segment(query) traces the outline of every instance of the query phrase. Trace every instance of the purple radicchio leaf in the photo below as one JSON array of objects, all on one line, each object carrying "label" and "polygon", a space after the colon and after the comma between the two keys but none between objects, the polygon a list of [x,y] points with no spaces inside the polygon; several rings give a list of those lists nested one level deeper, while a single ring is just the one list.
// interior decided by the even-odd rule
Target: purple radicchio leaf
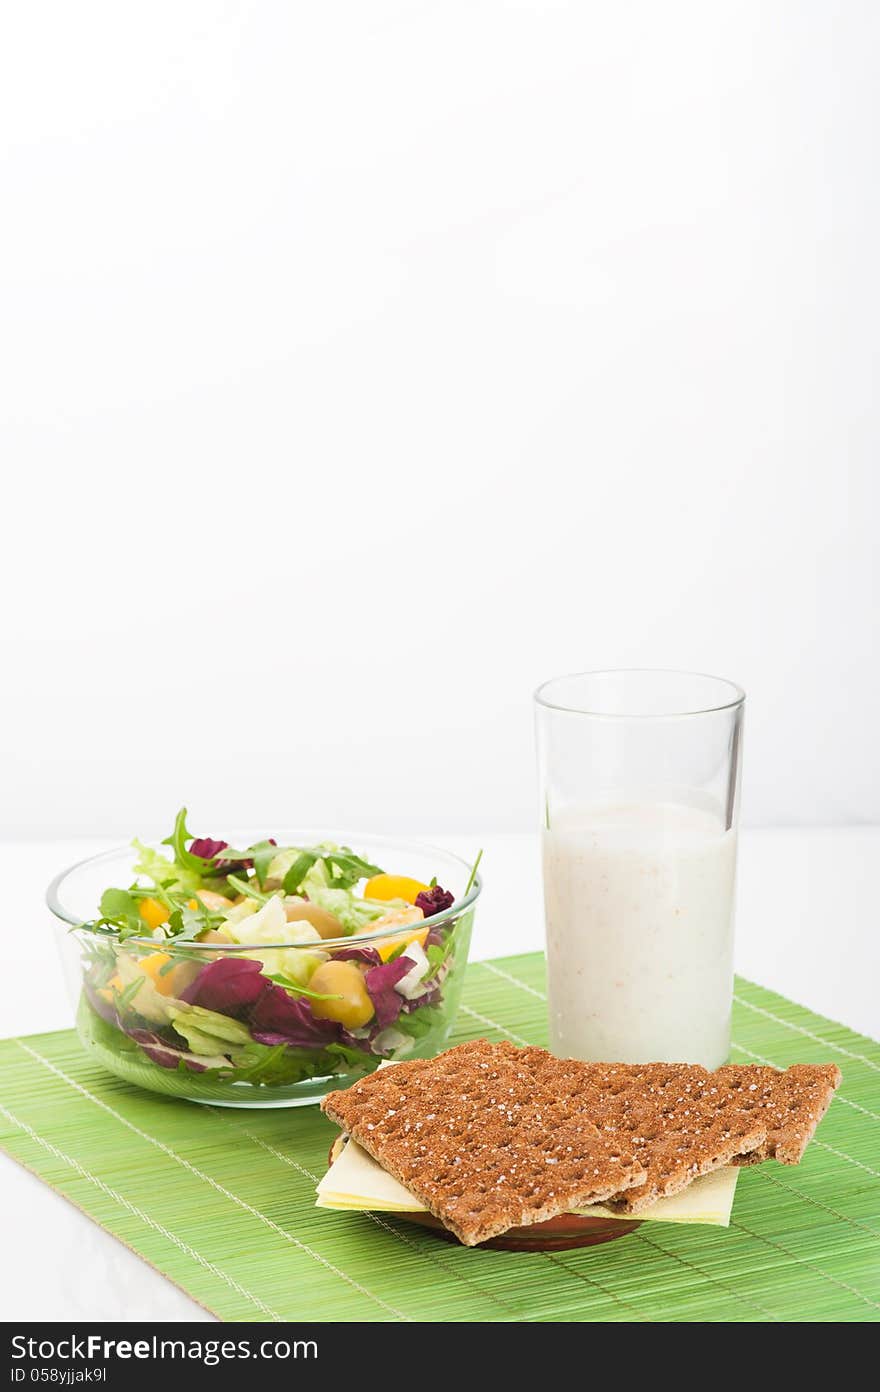
[{"label": "purple radicchio leaf", "polygon": [[426,919],[443,912],[452,906],[454,902],[454,895],[437,884],[435,886],[418,894],[415,901],[415,905],[422,910]]},{"label": "purple radicchio leaf", "polygon": [[294,999],[281,987],[267,981],[265,988],[248,1015],[253,1037],[257,1042],[270,1045],[285,1044],[295,1047],[310,1048],[321,1048],[339,1038],[340,1027],[336,1021],[315,1018],[306,998]]},{"label": "purple radicchio leaf", "polygon": [[427,989],[420,995],[412,999],[403,999],[401,1012],[410,1013],[424,1006],[431,1006],[442,1000],[441,986],[431,983]]},{"label": "purple radicchio leaf", "polygon": [[424,944],[425,950],[430,946],[444,946],[446,939],[447,932],[455,925],[448,924],[441,927],[434,927],[430,929],[425,939]]},{"label": "purple radicchio leaf", "polygon": [[381,1032],[380,1027],[374,1022],[369,1026],[365,1027],[362,1034],[356,1035],[343,1027],[340,1031],[338,1042],[348,1048],[370,1054],[373,1039]]},{"label": "purple radicchio leaf", "polygon": [[382,1029],[394,1023],[400,1014],[404,999],[393,987],[417,964],[405,955],[394,960],[372,968],[365,975],[365,986],[375,1008],[375,1021],[378,1028]]},{"label": "purple radicchio leaf", "polygon": [[115,1006],[112,1002],[107,1001],[93,985],[86,979],[83,983],[85,992],[91,1008],[107,1023],[118,1028],[122,1028]]},{"label": "purple radicchio leaf", "polygon": [[359,961],[373,967],[381,965],[381,956],[375,948],[367,947],[351,947],[332,952],[332,961],[350,960]]},{"label": "purple radicchio leaf", "polygon": [[227,956],[213,961],[203,968],[197,977],[180,995],[184,1002],[238,1018],[249,1008],[254,1005],[267,987],[271,985],[261,973],[262,965],[260,961],[236,956]]},{"label": "purple radicchio leaf", "polygon": [[190,853],[206,860],[214,860],[222,850],[230,844],[224,840],[218,840],[208,837],[200,837],[192,840],[189,849]]},{"label": "purple radicchio leaf", "polygon": [[127,1031],[151,1061],[162,1067],[176,1070],[182,1061],[188,1071],[203,1072],[210,1068],[230,1067],[229,1062],[223,1055],[210,1056],[196,1055],[183,1049],[178,1049],[168,1044],[158,1035],[151,1031],[143,1029],[132,1029]]},{"label": "purple radicchio leaf", "polygon": [[[204,837],[194,839],[191,843],[189,849],[190,853],[208,861],[218,861],[214,869],[221,874],[229,874],[252,868],[254,863],[252,858],[240,858],[226,859],[219,854],[229,846],[227,841]],[[275,839],[271,837],[267,839],[268,844],[277,845]]]}]

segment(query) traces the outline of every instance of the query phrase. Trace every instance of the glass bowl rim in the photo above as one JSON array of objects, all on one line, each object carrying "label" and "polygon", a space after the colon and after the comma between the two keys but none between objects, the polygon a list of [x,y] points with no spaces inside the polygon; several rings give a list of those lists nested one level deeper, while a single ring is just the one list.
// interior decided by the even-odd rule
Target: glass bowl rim
[{"label": "glass bowl rim", "polygon": [[[130,844],[115,846],[72,863],[55,875],[46,889],[45,901],[52,914],[71,929],[99,940],[174,952],[175,940],[131,935],[121,940],[116,933],[93,929],[66,909],[61,899],[62,888],[68,877],[83,867],[111,860],[134,849]],[[278,942],[253,944],[199,943],[186,940],[185,951],[224,955],[276,949],[322,951],[354,946],[366,946],[404,932],[413,925],[402,925],[398,929],[386,927],[370,933],[355,934],[307,943]],[[429,843],[373,834],[334,831],[331,838],[342,844],[357,846],[358,839],[399,849],[431,853],[457,862],[470,874],[473,866],[457,854]],[[478,870],[469,891],[447,909],[424,920],[433,927],[439,927],[455,919],[477,902],[484,884]],[[302,833],[306,837],[317,835],[313,830]],[[325,839],[331,839],[330,833],[325,833]],[[290,835],[298,835],[297,828]],[[146,841],[154,849],[159,848]]]},{"label": "glass bowl rim", "polygon": [[[667,668],[634,667],[589,669],[558,674],[542,682],[533,692],[533,699],[536,705],[557,713],[582,716],[587,718],[612,721],[651,720],[677,720],[715,714],[742,706],[746,699],[746,692],[738,683],[716,674],[687,669]],[[552,699],[552,688],[563,682],[583,678],[638,676],[683,677],[711,681],[728,689],[731,698],[708,706],[678,711],[665,711],[661,713],[604,711],[568,704]]]}]

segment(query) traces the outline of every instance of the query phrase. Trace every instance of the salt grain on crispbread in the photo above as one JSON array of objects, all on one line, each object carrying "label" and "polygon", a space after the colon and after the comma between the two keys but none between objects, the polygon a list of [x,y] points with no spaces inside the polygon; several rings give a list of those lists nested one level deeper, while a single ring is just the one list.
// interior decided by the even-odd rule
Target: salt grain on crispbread
[{"label": "salt grain on crispbread", "polygon": [[530,1224],[609,1198],[644,1179],[630,1150],[599,1131],[576,1100],[559,1094],[550,1080],[539,1077],[529,1050],[477,1041],[453,1049],[432,1060],[404,1062],[383,1070],[325,1098],[322,1109],[429,1208],[466,1246],[482,1242],[514,1226]]}]

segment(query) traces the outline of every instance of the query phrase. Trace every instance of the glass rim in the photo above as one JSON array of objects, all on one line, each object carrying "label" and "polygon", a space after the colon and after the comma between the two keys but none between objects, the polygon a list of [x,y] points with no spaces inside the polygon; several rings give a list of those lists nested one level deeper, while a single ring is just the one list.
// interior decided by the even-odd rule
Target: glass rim
[{"label": "glass rim", "polygon": [[[117,934],[88,927],[87,921],[72,914],[62,903],[61,890],[67,878],[79,869],[113,859],[134,849],[129,845],[118,845],[70,864],[53,877],[46,889],[45,902],[54,916],[70,928],[95,940],[175,952],[175,940],[132,935],[120,940]],[[277,949],[311,951],[339,950],[347,946],[367,946],[374,942],[385,941],[418,926],[414,923],[382,928],[371,932],[301,943],[271,942],[255,944],[225,943],[199,943],[188,940],[177,947],[178,951],[225,955]],[[436,853],[439,857],[455,861],[470,874],[472,865],[456,853],[427,843],[361,833],[360,840],[421,852]],[[420,921],[433,927],[443,926],[459,916],[477,902],[484,883],[478,869],[469,891],[445,910]],[[357,844],[359,833],[335,832],[347,844]]]},{"label": "glass rim", "polygon": [[[656,720],[685,719],[697,716],[716,714],[742,706],[747,698],[744,689],[730,679],[713,674],[685,669],[663,668],[612,668],[608,669],[590,669],[561,674],[542,682],[533,692],[535,705],[551,711],[603,720]],[[584,678],[635,676],[648,676],[690,678],[714,682],[731,692],[730,699],[706,706],[698,705],[688,709],[659,712],[633,711],[628,712],[592,709],[588,706],[571,704],[551,699],[551,689],[561,683]]]}]

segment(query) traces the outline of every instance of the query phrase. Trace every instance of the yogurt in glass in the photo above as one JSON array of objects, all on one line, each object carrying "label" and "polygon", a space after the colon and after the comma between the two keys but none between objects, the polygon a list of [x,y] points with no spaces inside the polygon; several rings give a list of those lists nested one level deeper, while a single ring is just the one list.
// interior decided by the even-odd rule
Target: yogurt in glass
[{"label": "yogurt in glass", "polygon": [[736,850],[736,826],[725,828],[723,817],[704,808],[672,802],[631,801],[591,807],[559,808],[543,833],[543,852],[549,999],[550,1048],[559,1056],[598,1061],[683,1061],[716,1068],[727,1059],[730,1043]]}]

